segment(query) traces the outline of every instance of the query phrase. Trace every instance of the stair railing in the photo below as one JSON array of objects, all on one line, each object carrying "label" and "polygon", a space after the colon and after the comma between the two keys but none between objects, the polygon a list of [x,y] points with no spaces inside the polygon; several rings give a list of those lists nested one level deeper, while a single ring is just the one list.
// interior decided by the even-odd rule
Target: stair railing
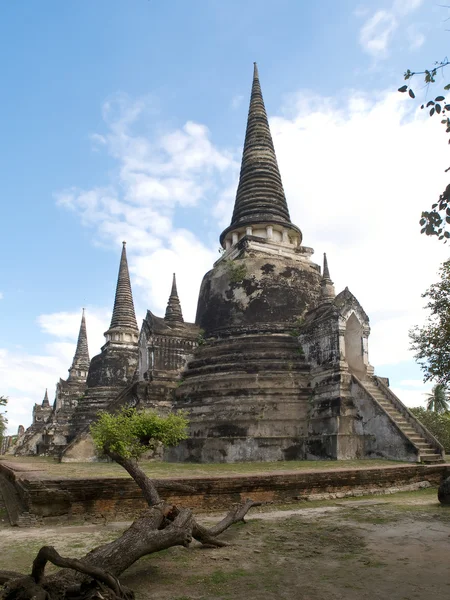
[{"label": "stair railing", "polygon": [[444,457],[445,452],[443,446],[413,414],[390,389],[381,379],[374,375],[373,379],[375,383],[388,398],[394,406],[419,434],[423,437],[434,447],[439,451],[437,452]]}]

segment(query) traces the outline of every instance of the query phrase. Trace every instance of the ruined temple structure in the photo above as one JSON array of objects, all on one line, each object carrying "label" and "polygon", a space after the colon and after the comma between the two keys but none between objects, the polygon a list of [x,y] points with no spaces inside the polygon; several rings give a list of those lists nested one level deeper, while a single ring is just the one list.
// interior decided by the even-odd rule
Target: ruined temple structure
[{"label": "ruined temple structure", "polygon": [[[148,310],[139,333],[134,310],[125,246],[123,246],[112,318],[101,353],[93,358],[85,378],[89,357],[85,346],[83,367],[74,367],[86,391],[78,390],[64,416],[65,447],[61,446],[63,460],[71,461],[96,459],[88,428],[100,410],[114,411],[122,406],[152,408],[163,414],[181,409],[187,412],[190,422],[189,438],[175,448],[166,450],[164,458],[169,461],[204,462],[269,461],[299,459],[347,459],[380,457],[410,461],[435,462],[443,460],[443,448],[391,391],[386,378],[376,377],[368,359],[369,319],[357,299],[347,288],[336,295],[326,256],[322,267],[312,261],[313,250],[302,243],[302,232],[291,220],[274,149],[257,70],[255,66],[239,182],[231,223],[220,235],[222,255],[204,277],[200,289],[195,323],[185,322],[174,277],[165,316],[160,318]],[[28,430],[37,431],[40,422],[47,420],[44,430],[56,439],[57,428],[51,429],[53,414],[47,400],[34,412],[34,423]],[[52,448],[48,438],[41,436],[42,450]],[[60,384],[60,396],[72,377]]]},{"label": "ruined temple structure", "polygon": [[18,438],[15,445],[15,455],[44,454],[58,456],[67,445],[69,434],[69,423],[77,404],[83,396],[86,390],[86,382],[90,364],[87,337],[85,313],[83,309],[76,350],[69,372],[69,376],[66,380],[60,379],[56,386],[55,400],[52,407],[50,404],[47,389],[41,405],[36,404],[33,409],[33,423],[27,430],[18,432]]},{"label": "ruined temple structure", "polygon": [[137,326],[124,242],[122,253],[111,325],[105,334],[106,342],[100,354],[92,359],[87,380],[87,390],[73,414],[70,425],[69,443],[62,456],[62,461],[95,460],[95,452],[89,430],[90,424],[101,410],[113,411],[125,405],[151,408],[165,415],[172,410],[174,393],[180,381],[180,374],[197,346],[200,330],[195,324],[184,321],[174,273],[172,286],[164,318],[158,317],[148,310],[140,332]]},{"label": "ruined temple structure", "polygon": [[278,166],[261,91],[258,70],[255,63],[249,111],[239,181],[231,224],[219,235],[223,253],[201,283],[196,320],[204,339],[183,371],[181,385],[176,389],[174,407],[187,411],[190,417],[190,438],[166,454],[173,461],[226,462],[257,460],[387,458],[429,462],[442,460],[443,449],[390,390],[385,379],[375,377],[368,360],[369,319],[356,299],[347,288],[336,296],[325,256],[323,271],[311,259],[314,250],[302,245],[302,232],[291,220]]}]

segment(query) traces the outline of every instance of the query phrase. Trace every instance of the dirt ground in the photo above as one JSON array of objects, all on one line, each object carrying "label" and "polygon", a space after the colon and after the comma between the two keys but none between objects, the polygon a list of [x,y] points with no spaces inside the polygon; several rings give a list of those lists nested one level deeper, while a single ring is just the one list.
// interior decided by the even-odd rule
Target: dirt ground
[{"label": "dirt ground", "polygon": [[[140,560],[122,576],[122,581],[136,591],[137,600],[210,600],[218,598],[233,600],[268,600],[289,599],[318,600],[347,599],[432,600],[448,596],[450,589],[450,508],[441,507],[437,501],[435,488],[419,491],[355,500],[304,502],[296,506],[282,507],[267,507],[250,515],[246,524],[236,525],[222,536],[232,545],[221,549],[204,549],[194,543],[191,548],[173,548]],[[44,544],[54,545],[63,555],[80,556],[93,547],[113,539],[126,527],[126,523],[20,529],[8,526],[4,511],[0,504],[0,568],[27,571],[39,547]],[[213,518],[203,516],[204,523]]]}]

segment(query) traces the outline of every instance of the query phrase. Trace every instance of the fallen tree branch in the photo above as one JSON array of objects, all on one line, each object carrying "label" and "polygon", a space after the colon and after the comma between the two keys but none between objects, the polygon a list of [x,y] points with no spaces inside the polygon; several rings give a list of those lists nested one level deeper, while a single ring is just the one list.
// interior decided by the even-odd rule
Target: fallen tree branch
[{"label": "fallen tree branch", "polygon": [[10,580],[19,578],[26,577],[25,575],[17,572],[4,570],[0,570],[0,585],[4,584]]},{"label": "fallen tree branch", "polygon": [[193,522],[192,534],[194,538],[205,546],[222,547],[229,545],[221,540],[217,539],[217,536],[224,532],[228,528],[235,523],[244,521],[245,516],[251,508],[262,505],[262,502],[255,502],[248,498],[245,502],[234,507],[221,521],[211,528],[207,528],[201,525],[196,521]]},{"label": "fallen tree branch", "polygon": [[76,559],[67,558],[63,557],[56,551],[54,547],[44,546],[39,551],[33,563],[31,577],[37,585],[41,584],[44,578],[46,565],[48,561],[56,566],[64,568],[68,568],[83,574],[87,575],[93,579],[105,585],[112,590],[117,597],[122,598],[133,597],[124,590],[116,577],[100,568]]}]

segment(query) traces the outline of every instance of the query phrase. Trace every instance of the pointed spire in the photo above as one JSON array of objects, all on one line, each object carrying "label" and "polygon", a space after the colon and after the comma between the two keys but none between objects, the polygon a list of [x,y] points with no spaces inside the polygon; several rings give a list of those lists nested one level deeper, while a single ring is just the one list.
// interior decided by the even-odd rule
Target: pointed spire
[{"label": "pointed spire", "polygon": [[227,234],[230,230],[259,223],[279,223],[297,232],[301,236],[300,231],[291,222],[271,135],[267,116],[261,90],[257,65],[254,63],[253,80],[246,132],[241,166],[240,177],[231,224],[221,235],[220,240],[222,245]]},{"label": "pointed spire", "polygon": [[321,283],[321,303],[327,303],[332,302],[335,297],[335,290],[333,282],[331,279],[328,264],[326,253],[324,253],[323,270],[322,278]]},{"label": "pointed spire", "polygon": [[46,387],[44,398],[42,402],[42,408],[49,408],[50,406],[48,395],[48,392]]},{"label": "pointed spire", "polygon": [[324,253],[323,270],[323,279],[327,279],[331,281],[327,259],[326,253]]},{"label": "pointed spire", "polygon": [[[75,377],[83,377],[85,380],[90,363],[88,346],[85,314],[85,310],[83,307],[81,320],[76,349],[72,364],[69,370],[69,379],[73,379]],[[85,374],[82,376],[78,374],[80,372]]]},{"label": "pointed spire", "polygon": [[164,319],[167,321],[177,323],[183,323],[184,321],[182,313],[181,306],[178,295],[176,283],[176,277],[174,272],[173,277],[172,288],[168,302]]},{"label": "pointed spire", "polygon": [[130,280],[126,252],[126,242],[123,242],[123,245],[120,264],[113,311],[110,328],[124,328],[138,330],[134,307]]}]

